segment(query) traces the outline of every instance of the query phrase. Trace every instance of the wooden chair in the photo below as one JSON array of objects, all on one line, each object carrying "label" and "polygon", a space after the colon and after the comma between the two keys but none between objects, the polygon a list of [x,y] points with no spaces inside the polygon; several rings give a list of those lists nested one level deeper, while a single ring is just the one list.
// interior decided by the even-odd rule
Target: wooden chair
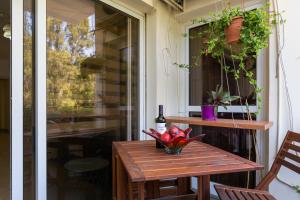
[{"label": "wooden chair", "polygon": [[251,199],[266,200],[264,199],[271,200],[276,200],[270,193],[266,191],[268,186],[277,175],[282,165],[283,166],[292,170],[298,174],[300,173],[300,167],[296,165],[300,163],[300,134],[293,132],[289,131],[286,136],[276,157],[270,171],[267,174],[258,185],[255,189],[245,189],[239,188],[220,185],[214,185],[220,199],[221,200],[245,200]]}]

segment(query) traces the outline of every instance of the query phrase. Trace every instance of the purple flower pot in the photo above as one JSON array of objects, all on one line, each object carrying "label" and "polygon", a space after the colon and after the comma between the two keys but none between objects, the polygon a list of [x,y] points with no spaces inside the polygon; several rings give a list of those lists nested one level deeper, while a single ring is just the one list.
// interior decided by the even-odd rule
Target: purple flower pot
[{"label": "purple flower pot", "polygon": [[212,105],[202,105],[202,119],[204,120],[213,121],[217,120],[217,115],[218,111],[217,108],[219,107]]}]

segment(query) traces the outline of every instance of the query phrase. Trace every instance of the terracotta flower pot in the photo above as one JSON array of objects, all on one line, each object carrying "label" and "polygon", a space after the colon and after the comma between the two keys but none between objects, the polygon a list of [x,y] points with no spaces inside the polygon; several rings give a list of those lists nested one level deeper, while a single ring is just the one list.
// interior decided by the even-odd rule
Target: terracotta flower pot
[{"label": "terracotta flower pot", "polygon": [[240,38],[240,34],[244,19],[243,16],[237,16],[232,19],[231,23],[225,30],[225,34],[227,43],[231,43],[238,42]]}]

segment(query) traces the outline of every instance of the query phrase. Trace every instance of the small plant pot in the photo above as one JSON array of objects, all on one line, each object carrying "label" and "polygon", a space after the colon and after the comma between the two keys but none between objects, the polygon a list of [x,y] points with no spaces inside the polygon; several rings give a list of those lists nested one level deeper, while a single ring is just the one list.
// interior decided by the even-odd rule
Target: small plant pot
[{"label": "small plant pot", "polygon": [[240,39],[240,34],[242,27],[244,19],[243,16],[237,16],[232,19],[231,23],[225,30],[225,34],[227,43],[229,43],[229,44],[238,42]]},{"label": "small plant pot", "polygon": [[217,120],[218,107],[213,105],[202,105],[202,119],[205,120],[209,121],[213,121]]}]

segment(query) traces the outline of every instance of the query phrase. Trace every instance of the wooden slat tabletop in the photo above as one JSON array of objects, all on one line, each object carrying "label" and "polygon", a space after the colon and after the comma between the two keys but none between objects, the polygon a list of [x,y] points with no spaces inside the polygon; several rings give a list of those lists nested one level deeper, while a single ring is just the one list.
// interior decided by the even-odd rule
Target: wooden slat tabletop
[{"label": "wooden slat tabletop", "polygon": [[185,147],[180,155],[170,155],[165,153],[163,149],[155,149],[155,141],[131,141],[129,142],[114,142],[114,147],[117,153],[120,157],[129,175],[130,179],[134,182],[146,181],[173,178],[208,175],[256,170],[264,168],[263,166],[220,149],[204,143],[195,141],[189,144]]}]

